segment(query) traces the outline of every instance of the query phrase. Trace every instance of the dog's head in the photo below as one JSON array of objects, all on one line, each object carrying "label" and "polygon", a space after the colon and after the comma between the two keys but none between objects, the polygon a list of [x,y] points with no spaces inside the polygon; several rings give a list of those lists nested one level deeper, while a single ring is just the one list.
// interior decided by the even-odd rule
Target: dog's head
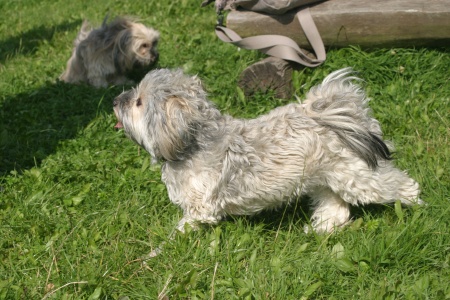
[{"label": "dog's head", "polygon": [[133,23],[131,27],[132,45],[132,51],[135,55],[135,63],[136,63],[142,66],[148,66],[152,64],[157,60],[159,55],[157,50],[157,46],[159,39],[159,32],[153,29],[147,27],[142,24],[138,23]]},{"label": "dog's head", "polygon": [[[108,25],[112,28],[119,28],[115,37],[113,55],[115,65],[119,72],[124,73],[136,67],[144,68],[153,65],[158,60],[159,54],[157,50],[157,46],[160,36],[159,32],[140,23],[134,22],[126,18],[119,18]],[[113,33],[115,30],[111,30]]]},{"label": "dog's head", "polygon": [[169,161],[176,161],[183,160],[200,147],[198,137],[206,127],[216,126],[216,120],[220,117],[220,113],[211,102],[206,99],[206,94],[198,78],[184,75],[181,70],[172,71],[167,69],[161,69],[149,72],[136,88],[124,92],[115,98],[113,105],[115,114],[118,120],[116,127],[123,128],[129,137],[147,150],[155,161],[162,159]]}]

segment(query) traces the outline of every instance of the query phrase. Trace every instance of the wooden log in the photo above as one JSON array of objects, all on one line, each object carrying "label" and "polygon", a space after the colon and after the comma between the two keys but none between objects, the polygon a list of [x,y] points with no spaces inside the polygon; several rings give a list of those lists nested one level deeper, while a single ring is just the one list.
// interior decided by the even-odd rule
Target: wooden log
[{"label": "wooden log", "polygon": [[293,67],[288,61],[274,57],[269,57],[248,67],[241,73],[238,82],[238,86],[242,89],[246,96],[250,96],[257,92],[261,92],[263,93],[272,90],[276,98],[288,99],[292,97],[292,73]]},{"label": "wooden log", "polygon": [[[450,1],[445,0],[329,0],[311,7],[310,11],[325,45],[333,47],[344,47],[350,45],[359,45],[364,48],[383,47],[438,46],[450,46]],[[242,37],[269,34],[277,34],[290,37],[302,47],[311,48],[295,16],[296,11],[291,11],[282,15],[268,15],[247,11],[231,11],[226,17],[226,25]]]}]

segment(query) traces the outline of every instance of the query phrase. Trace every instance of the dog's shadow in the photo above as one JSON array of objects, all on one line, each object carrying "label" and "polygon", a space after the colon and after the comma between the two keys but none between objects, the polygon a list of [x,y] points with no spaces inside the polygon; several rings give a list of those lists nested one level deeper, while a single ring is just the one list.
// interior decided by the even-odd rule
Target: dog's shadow
[{"label": "dog's shadow", "polygon": [[[280,230],[287,231],[293,225],[302,228],[310,226],[310,217],[312,213],[311,200],[307,195],[302,196],[294,202],[287,205],[283,206],[276,210],[266,210],[251,216],[228,216],[227,220],[231,222],[241,219],[242,221],[250,226],[263,226],[265,230],[272,231],[276,231]],[[383,214],[383,213],[390,205],[369,204],[362,206],[350,206],[350,215],[351,217],[349,225],[354,221],[360,218],[372,217],[376,217]],[[345,230],[347,226],[342,229]]]},{"label": "dog's shadow", "polygon": [[15,58],[13,57],[17,55],[33,55],[39,48],[40,43],[43,41],[47,41],[52,40],[55,33],[62,31],[71,31],[81,26],[82,20],[75,20],[73,21],[64,23],[54,26],[47,27],[43,25],[32,29],[23,33],[5,39],[0,41],[0,64],[4,64],[7,59]]},{"label": "dog's shadow", "polygon": [[[86,84],[76,85],[68,84],[55,80],[61,73],[53,75],[46,84],[37,89],[12,95],[5,95],[0,103],[0,176],[7,174],[13,170],[21,171],[39,164],[45,157],[54,152],[59,142],[75,137],[78,131],[83,128],[101,112],[112,113],[112,100],[127,87],[115,86],[105,89],[97,89]],[[51,41],[56,33],[60,32],[78,30],[83,20],[75,20],[52,26],[40,26],[25,32],[0,41],[0,65],[18,56],[32,56],[38,51],[42,41]],[[131,78],[137,83],[151,68],[137,69],[130,73]],[[69,58],[69,51],[66,58]]]},{"label": "dog's shadow", "polygon": [[287,205],[284,205],[274,210],[263,210],[262,212],[249,216],[228,216],[226,219],[231,222],[235,222],[241,219],[242,221],[250,226],[258,226],[263,225],[264,229],[269,231],[286,230],[294,223],[298,226],[303,226],[309,223],[310,209],[310,200],[307,196],[303,196]]},{"label": "dog's shadow", "polygon": [[79,130],[85,127],[98,115],[103,112],[112,113],[112,101],[124,88],[119,86],[106,89],[98,89],[85,85],[73,85],[58,81],[44,85],[38,89],[10,96],[5,96],[0,113],[0,175],[4,175],[13,170],[24,170],[39,164],[45,157],[54,152],[60,141],[74,138]]}]

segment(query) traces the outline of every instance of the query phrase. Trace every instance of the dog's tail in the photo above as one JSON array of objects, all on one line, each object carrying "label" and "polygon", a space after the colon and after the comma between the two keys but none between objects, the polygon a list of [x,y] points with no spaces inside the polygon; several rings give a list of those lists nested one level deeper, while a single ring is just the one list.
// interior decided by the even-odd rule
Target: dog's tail
[{"label": "dog's tail", "polygon": [[102,23],[102,27],[105,27],[107,24],[107,22],[109,18],[109,11],[105,16],[105,17]]},{"label": "dog's tail", "polygon": [[74,47],[76,48],[82,41],[86,39],[89,34],[92,30],[92,26],[90,24],[87,20],[84,20],[80,29],[74,41]]},{"label": "dog's tail", "polygon": [[370,167],[375,169],[378,165],[378,159],[390,160],[391,156],[389,149],[382,139],[382,132],[379,124],[377,120],[371,117],[371,112],[368,106],[368,99],[361,87],[352,82],[360,79],[355,76],[352,68],[346,68],[334,72],[327,76],[321,84],[312,88],[308,94],[307,100],[302,103],[306,114],[313,119],[320,125],[328,128],[335,132],[341,141],[350,149],[365,161]]}]

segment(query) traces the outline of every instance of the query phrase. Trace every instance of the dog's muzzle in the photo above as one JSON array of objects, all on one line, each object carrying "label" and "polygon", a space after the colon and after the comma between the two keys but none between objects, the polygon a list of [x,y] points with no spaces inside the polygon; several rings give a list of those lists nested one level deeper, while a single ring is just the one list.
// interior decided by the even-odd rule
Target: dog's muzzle
[{"label": "dog's muzzle", "polygon": [[119,118],[118,109],[119,100],[116,98],[115,100],[114,98],[113,105],[113,110],[116,117],[119,121],[118,120],[117,124],[113,127],[118,129],[123,128],[123,125]]}]

